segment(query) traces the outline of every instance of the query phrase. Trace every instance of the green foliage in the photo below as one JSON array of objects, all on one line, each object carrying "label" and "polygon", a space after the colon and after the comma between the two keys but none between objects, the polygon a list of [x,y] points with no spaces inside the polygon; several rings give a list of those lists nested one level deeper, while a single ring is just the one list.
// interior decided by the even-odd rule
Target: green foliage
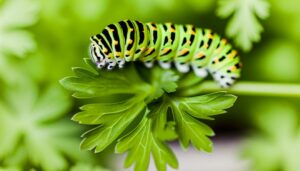
[{"label": "green foliage", "polygon": [[[299,33],[300,28],[300,24],[299,9],[300,9],[298,5],[294,5],[300,1],[296,0],[287,0],[283,1],[277,0],[269,0],[269,1],[272,6],[271,15],[268,27],[268,30],[277,32],[276,33],[276,35],[280,35],[280,38],[287,38],[290,40],[297,41],[297,43],[299,42],[300,38],[300,31]],[[278,22],[279,20],[281,24],[279,24],[273,25]]]},{"label": "green foliage", "polygon": [[248,139],[244,148],[244,156],[252,160],[253,166],[252,170],[261,171],[270,171],[277,170],[292,171],[296,171],[300,169],[300,164],[298,160],[300,156],[300,138],[299,115],[299,111],[293,106],[288,103],[284,102],[266,102],[259,105],[255,106],[254,116],[254,120],[259,130],[259,134],[254,135]]},{"label": "green foliage", "polygon": [[[215,1],[209,0],[205,1],[193,0],[182,1],[176,0],[159,1],[135,0],[129,1],[107,0],[75,0],[71,2],[66,0],[0,0],[0,165],[0,171],[41,170],[48,166],[52,169],[61,168],[79,170],[100,169],[92,164],[96,157],[92,157],[77,151],[79,142],[77,134],[83,131],[82,127],[70,123],[68,112],[78,109],[79,103],[73,103],[71,99],[53,83],[63,76],[70,74],[70,66],[81,65],[81,58],[86,55],[90,35],[97,33],[106,25],[123,19],[134,19],[143,21],[170,22],[181,24],[189,24],[222,30],[224,22],[211,15],[215,9]],[[163,171],[166,164],[176,167],[176,161],[166,142],[178,139],[184,148],[191,143],[199,149],[211,151],[211,143],[207,136],[212,134],[211,129],[202,123],[203,119],[211,119],[212,115],[223,111],[216,107],[215,113],[205,107],[215,103],[222,106],[218,99],[228,96],[221,93],[213,94],[216,98],[210,102],[193,104],[190,97],[181,97],[184,91],[197,92],[202,89],[201,85],[211,86],[208,84],[198,84],[202,80],[191,73],[182,76],[175,72],[162,70],[158,67],[148,70],[136,72],[135,66],[127,70],[108,72],[104,71],[88,73],[91,79],[79,76],[86,81],[76,80],[79,86],[70,84],[70,89],[76,89],[74,96],[82,99],[81,103],[86,103],[78,114],[72,119],[95,128],[84,135],[83,148],[106,148],[108,143],[114,145],[129,140],[145,140],[140,136],[135,138],[131,137],[142,123],[147,128],[141,128],[144,136],[152,139],[146,146],[152,150],[144,158],[162,149],[156,158],[157,167]],[[219,0],[218,16],[228,18],[227,35],[234,38],[237,45],[245,49],[251,49],[252,42],[259,42],[261,31],[265,29],[264,43],[251,51],[252,58],[243,58],[244,68],[243,77],[253,80],[291,81],[299,83],[298,50],[300,35],[300,21],[298,0],[272,0],[268,1],[258,0]],[[286,117],[298,121],[300,116],[288,115],[293,112],[286,107],[275,117],[285,122],[273,121],[271,114],[259,125],[268,125],[269,130],[254,137],[249,146],[249,158],[255,158],[254,164],[272,167],[271,163],[279,163],[281,169],[299,168],[295,159],[299,158],[296,145],[299,141],[298,128],[287,130]],[[261,110],[267,106],[280,106],[281,104],[272,104],[257,108],[247,101],[247,105],[238,107],[238,113],[246,113],[251,108]],[[244,88],[254,94],[259,87],[255,85]],[[133,146],[125,150],[131,152],[140,151],[141,146]],[[270,19],[263,23],[264,29],[260,23],[269,15],[269,3],[272,7]],[[139,166],[145,167],[137,157],[131,162]],[[240,115],[230,115],[229,121],[239,120]],[[114,139],[101,142],[101,136]],[[124,71],[128,72],[127,78],[120,78]],[[77,68],[80,74],[80,70],[84,76],[86,70]],[[257,55],[256,50],[263,50],[262,54]],[[278,134],[282,138],[269,138]],[[186,134],[182,134],[183,130],[191,130]],[[35,81],[24,79],[31,76]],[[198,112],[189,111],[190,106]],[[286,145],[277,145],[285,140]],[[117,123],[115,127],[110,127],[113,123]],[[228,102],[235,98],[228,97]],[[285,133],[281,133],[281,125]],[[204,138],[203,144],[198,142]]]},{"label": "green foliage", "polygon": [[[299,46],[296,45],[290,42],[285,40],[280,39],[278,40],[274,41],[265,45],[265,48],[261,49],[256,55],[258,59],[249,63],[249,66],[256,66],[257,68],[254,75],[258,75],[258,78],[269,81],[293,82],[294,82],[300,79],[300,66],[299,68],[300,60],[300,55]],[[282,61],[284,55],[284,62]],[[278,68],[280,69],[273,69]]]},{"label": "green foliage", "polygon": [[218,3],[217,14],[219,17],[226,18],[232,16],[227,26],[226,31],[226,35],[234,39],[236,44],[240,47],[245,51],[251,50],[252,46],[252,42],[256,42],[260,41],[260,34],[263,30],[262,26],[258,21],[257,17],[261,19],[266,19],[269,15],[269,3],[265,0],[219,0]]},{"label": "green foliage", "polygon": [[39,6],[36,0],[7,0],[0,4],[0,80],[3,80],[7,82],[12,82],[15,78],[15,70],[13,69],[13,65],[8,57],[12,55],[17,57],[24,58],[28,52],[30,52],[34,50],[36,46],[32,33],[28,31],[24,30],[24,28],[33,25],[37,20],[37,14]]},{"label": "green foliage", "polygon": [[224,113],[224,109],[226,109],[232,106],[236,99],[236,97],[232,95],[228,95],[222,91],[218,93],[214,93],[206,95],[193,97],[176,98],[172,99],[171,106],[177,126],[180,141],[183,147],[187,148],[190,141],[194,145],[196,149],[211,152],[212,148],[212,142],[206,136],[213,136],[214,134],[213,130],[209,127],[201,122],[200,122],[195,118],[202,119],[212,119],[211,116]]},{"label": "green foliage", "polygon": [[21,166],[19,167],[33,166],[40,167],[44,170],[60,170],[68,168],[68,160],[75,161],[81,160],[87,156],[76,149],[78,141],[74,136],[80,129],[68,121],[61,119],[64,113],[70,108],[71,104],[69,96],[57,85],[46,86],[45,89],[41,89],[35,84],[23,76],[14,86],[7,87],[9,90],[4,89],[0,102],[0,123],[1,127],[0,134],[1,139],[0,144],[0,159],[5,166]]},{"label": "green foliage", "polygon": [[179,77],[179,76],[174,73],[174,72],[170,70],[164,71],[159,68],[160,67],[155,67],[153,72],[151,72],[151,77],[150,75],[151,80],[150,81],[152,85],[153,89],[152,87],[153,94],[150,98],[149,100],[151,100],[156,99],[162,96],[164,92],[170,93],[176,91],[177,86],[176,82],[178,81]]},{"label": "green foliage", "polygon": [[[158,171],[166,171],[166,164],[169,164],[171,167],[176,168],[178,167],[178,163],[176,158],[174,154],[168,146],[164,143],[159,140],[151,130],[152,128],[152,123],[151,119],[147,118],[145,115],[136,128],[120,139],[118,141],[116,148],[116,152],[121,153],[128,151],[128,155],[125,162],[125,167],[129,167],[131,165],[135,162],[135,171],[140,171],[147,170],[149,163],[151,153],[153,154],[154,160]],[[150,111],[146,110],[146,114]]]},{"label": "green foliage", "polygon": [[77,164],[70,169],[70,171],[109,171],[109,170],[102,168],[104,167],[96,166],[84,163],[79,163]]},{"label": "green foliage", "polygon": [[33,50],[36,46],[35,42],[33,39],[32,34],[27,31],[23,30],[22,28],[30,26],[37,21],[37,14],[39,7],[37,0],[10,0],[4,2],[0,8],[0,57],[3,58],[4,54],[9,54],[14,55],[20,57],[24,57],[26,53]]},{"label": "green foliage", "polygon": [[[187,148],[191,142],[198,150],[208,151],[212,151],[212,144],[208,137],[214,135],[213,130],[197,119],[210,119],[214,115],[225,113],[224,109],[230,108],[235,101],[237,97],[221,92],[193,97],[180,97],[176,95],[177,83],[179,79],[179,75],[171,70],[164,70],[159,67],[156,67],[150,70],[130,64],[121,70],[108,71],[96,69],[94,65],[89,59],[85,62],[92,67],[93,71],[81,68],[73,68],[75,76],[65,78],[60,82],[64,87],[74,92],[73,96],[77,98],[93,99],[92,104],[87,104],[80,108],[82,111],[74,115],[73,119],[81,124],[92,125],[96,126],[85,133],[81,144],[81,148],[100,152],[116,142],[115,150],[119,153],[129,151],[125,164],[126,168],[135,163],[135,171],[144,171],[148,169],[150,154],[154,156],[155,163],[159,171],[165,171],[167,163],[172,167],[177,168],[178,164],[176,158],[170,148],[167,146],[166,141],[175,139],[178,137],[183,147]],[[188,79],[180,79],[189,82],[194,78]],[[188,85],[183,83],[180,85]]]},{"label": "green foliage", "polygon": [[4,168],[0,167],[0,171],[20,171],[22,170],[16,167],[14,167]]}]

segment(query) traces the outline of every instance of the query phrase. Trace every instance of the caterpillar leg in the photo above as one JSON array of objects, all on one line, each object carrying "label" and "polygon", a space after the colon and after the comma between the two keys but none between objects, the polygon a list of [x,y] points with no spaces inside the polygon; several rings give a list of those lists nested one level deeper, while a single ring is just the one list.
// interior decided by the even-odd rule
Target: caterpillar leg
[{"label": "caterpillar leg", "polygon": [[119,68],[123,68],[125,64],[125,60],[119,60],[118,62],[117,60],[118,66]]},{"label": "caterpillar leg", "polygon": [[179,72],[185,73],[189,72],[190,68],[190,67],[189,63],[187,63],[175,62],[175,66]]},{"label": "caterpillar leg", "polygon": [[231,86],[235,81],[234,77],[232,77],[229,75],[223,75],[219,72],[215,72],[217,73],[213,73],[213,75],[212,75],[215,81],[218,82],[219,85],[223,88],[227,88]]},{"label": "caterpillar leg", "polygon": [[207,69],[205,68],[200,68],[196,65],[192,65],[193,70],[196,76],[203,78],[207,76],[208,74]]},{"label": "caterpillar leg", "polygon": [[159,61],[159,64],[162,68],[167,69],[171,68],[171,62],[169,61]]},{"label": "caterpillar leg", "polygon": [[235,80],[233,80],[229,77],[225,77],[225,78],[219,81],[220,86],[224,88],[227,88],[231,86],[232,84],[233,86],[234,81]]},{"label": "caterpillar leg", "polygon": [[97,62],[97,68],[101,69],[101,68],[105,67],[106,63],[104,59],[102,62]]},{"label": "caterpillar leg", "polygon": [[117,63],[115,61],[111,61],[111,63],[110,61],[107,67],[108,70],[110,70],[114,69]]},{"label": "caterpillar leg", "polygon": [[152,60],[150,61],[145,61],[144,64],[147,68],[152,68],[154,63],[154,61]]}]

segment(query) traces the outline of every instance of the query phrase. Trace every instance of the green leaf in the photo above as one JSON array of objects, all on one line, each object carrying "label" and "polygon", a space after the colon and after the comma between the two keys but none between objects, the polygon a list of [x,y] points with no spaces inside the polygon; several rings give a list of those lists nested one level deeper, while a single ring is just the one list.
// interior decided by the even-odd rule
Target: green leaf
[{"label": "green leaf", "polygon": [[[106,113],[104,112],[95,117],[97,118],[91,117],[85,122],[90,124],[90,123],[94,124],[95,122],[101,125],[87,132],[83,136],[85,137],[81,144],[81,148],[84,149],[91,150],[95,148],[95,152],[101,152],[118,138],[132,122],[137,116],[143,110],[145,106],[142,102],[138,103],[135,101],[132,102],[135,104],[131,104],[130,103],[131,107],[122,111],[117,110],[115,111],[111,111]],[[83,115],[88,115],[93,112],[88,111],[85,113],[79,113],[75,119]],[[99,108],[99,112],[103,109]]]},{"label": "green leaf", "polygon": [[257,18],[262,19],[266,19],[269,15],[269,5],[268,1],[264,0],[219,0],[218,3],[217,13],[218,17],[227,18],[231,16],[233,17],[230,19],[226,29],[226,35],[234,39],[236,44],[240,47],[245,51],[251,50],[252,46],[252,42],[256,42],[260,41],[260,35],[263,30],[262,26],[259,22]]},{"label": "green leaf", "polygon": [[[76,75],[77,76],[67,77],[61,80],[60,83],[67,89],[76,92],[72,95],[77,98],[83,98],[102,97],[114,95],[125,94],[129,94],[133,95],[135,94],[142,93],[149,89],[149,85],[142,81],[138,75],[133,65],[131,65],[122,70],[117,70],[112,72],[103,70],[96,70],[99,72],[95,73],[81,68],[73,68],[73,70]],[[94,64],[89,64],[92,65]]]},{"label": "green leaf", "polygon": [[72,120],[79,122],[81,124],[87,124],[96,125],[105,123],[104,119],[103,118],[108,116],[109,115],[113,116],[113,117],[126,112],[126,111],[130,110],[134,107],[136,98],[131,98],[131,99],[123,101],[108,103],[98,103],[85,105],[81,107],[82,112],[77,113],[73,116]]},{"label": "green leaf", "polygon": [[201,84],[201,80],[202,82],[204,78],[203,77],[199,77],[194,74],[196,73],[191,72],[189,73],[185,73],[183,74],[178,82],[178,89],[183,89],[181,90],[187,89],[194,85],[199,84]]},{"label": "green leaf", "polygon": [[[81,145],[82,149],[100,152],[116,142],[115,151],[121,153],[128,151],[128,155],[125,162],[125,166],[128,167],[135,164],[135,171],[146,171],[152,154],[158,171],[165,171],[167,165],[177,169],[178,164],[174,154],[165,142],[179,138],[184,147],[188,146],[190,141],[198,150],[211,151],[212,144],[208,137],[214,134],[211,128],[197,119],[212,119],[211,116],[224,113],[227,108],[231,107],[237,97],[222,92],[194,97],[176,97],[177,82],[179,78],[178,74],[171,70],[165,70],[158,67],[147,70],[142,67],[136,69],[132,64],[121,70],[107,71],[97,69],[89,59],[85,61],[94,70],[92,71],[81,68],[72,68],[76,76],[64,78],[60,83],[66,88],[74,92],[75,98],[86,98],[91,100],[91,102],[81,107],[81,111],[74,115],[72,119],[82,124],[95,126],[83,134],[83,138]],[[201,80],[189,76],[181,81],[194,80],[192,84],[184,83],[183,87],[195,84]],[[143,79],[140,78],[143,76],[148,76]]]},{"label": "green leaf", "polygon": [[232,106],[236,99],[236,97],[231,95],[227,95],[226,93],[222,92],[217,92],[219,93],[214,93],[206,95],[193,97],[181,97],[169,99],[170,101],[175,121],[177,125],[177,130],[181,144],[184,148],[188,148],[190,141],[196,148],[196,149],[205,151],[210,152],[212,149],[212,142],[206,136],[213,136],[214,134],[213,130],[205,124],[195,118],[204,119],[211,119],[210,116],[226,112],[223,110]]},{"label": "green leaf", "polygon": [[[168,163],[171,167],[176,168],[178,167],[178,163],[176,158],[174,154],[169,147],[155,137],[151,131],[152,123],[151,119],[150,119],[145,116],[136,128],[131,132],[125,136],[120,139],[117,144],[115,149],[117,153],[122,153],[126,151],[129,151],[126,159],[125,166],[128,167],[134,163],[135,163],[134,171],[147,171],[148,165],[149,165],[150,155],[152,152],[154,159],[158,171],[166,171],[166,166]],[[145,111],[148,112],[150,111]]]},{"label": "green leaf", "polygon": [[182,101],[180,105],[181,109],[188,113],[194,117],[201,119],[213,119],[209,116],[225,113],[226,112],[224,109],[230,108],[234,103],[237,100],[236,96],[226,94],[225,92],[217,92],[219,93],[214,93],[206,95],[187,98],[182,99]]},{"label": "green leaf", "polygon": [[168,101],[166,95],[162,100],[157,103],[153,103],[150,105],[149,106],[150,111],[148,115],[149,115],[149,117],[153,119],[153,134],[155,134],[155,136],[161,140],[167,141],[168,140],[173,140],[177,138],[178,138],[178,136],[175,129],[176,123],[173,121],[168,121],[167,117],[169,108],[170,108],[170,105]]},{"label": "green leaf", "polygon": [[158,66],[152,68],[150,77],[151,79],[150,81],[154,91],[152,95],[152,96],[149,97],[149,100],[156,99],[157,99],[162,96],[164,92],[168,93],[175,92],[177,87],[177,82],[179,78],[179,77],[174,71],[170,70],[165,70]]}]

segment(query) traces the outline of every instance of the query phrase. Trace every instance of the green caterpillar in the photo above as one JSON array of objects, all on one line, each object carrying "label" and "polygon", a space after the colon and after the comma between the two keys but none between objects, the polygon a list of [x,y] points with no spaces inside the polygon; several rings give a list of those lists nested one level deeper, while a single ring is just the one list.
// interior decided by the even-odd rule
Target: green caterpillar
[{"label": "green caterpillar", "polygon": [[128,20],[108,25],[100,34],[91,36],[90,54],[93,61],[99,68],[107,67],[108,70],[112,70],[116,66],[122,68],[126,62],[138,60],[144,62],[147,67],[152,67],[154,61],[158,61],[161,67],[166,68],[170,68],[173,62],[177,70],[183,73],[188,72],[192,68],[195,74],[200,77],[206,77],[209,72],[217,83],[222,87],[230,87],[240,75],[241,69],[241,64],[236,50],[233,50],[231,45],[227,41],[208,29],[197,28],[192,25],[177,25],[170,23],[159,24],[151,23],[142,23],[138,21]]}]

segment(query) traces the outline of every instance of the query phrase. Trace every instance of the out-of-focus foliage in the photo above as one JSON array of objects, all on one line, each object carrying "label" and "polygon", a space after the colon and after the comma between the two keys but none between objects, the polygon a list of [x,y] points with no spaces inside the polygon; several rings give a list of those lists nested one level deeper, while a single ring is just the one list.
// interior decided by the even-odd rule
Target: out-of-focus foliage
[{"label": "out-of-focus foliage", "polygon": [[257,126],[260,133],[255,135],[248,139],[245,149],[244,155],[252,161],[253,170],[258,171],[272,171],[276,170],[289,171],[298,171],[300,167],[299,159],[300,157],[300,134],[299,115],[299,111],[295,107],[290,104],[286,102],[262,102],[262,103],[253,107],[256,110],[253,110],[254,122]]},{"label": "out-of-focus foliage", "polygon": [[102,167],[94,165],[83,163],[79,163],[77,164],[70,169],[70,171],[110,171],[106,169],[105,169]]},{"label": "out-of-focus foliage", "polygon": [[79,161],[89,157],[89,156],[77,150],[78,141],[76,137],[76,132],[81,129],[69,121],[62,118],[64,114],[68,111],[71,105],[68,95],[57,85],[51,85],[42,89],[32,82],[23,77],[19,79],[19,82],[9,87],[4,88],[9,89],[3,93],[0,100],[0,126],[1,124],[0,135],[2,141],[0,141],[0,159],[5,166],[31,166],[40,167],[44,170],[59,170],[66,169],[69,165],[68,160],[75,161]]},{"label": "out-of-focus foliage", "polygon": [[254,61],[251,61],[249,65],[258,68],[254,71],[254,75],[257,75],[257,78],[261,80],[275,81],[288,82],[295,82],[300,79],[300,66],[299,68],[300,60],[300,52],[298,46],[288,41],[281,39],[275,40],[270,43],[266,44],[263,49],[254,55],[258,58]]},{"label": "out-of-focus foliage", "polygon": [[276,31],[276,34],[281,36],[282,37],[287,37],[293,40],[300,41],[300,28],[299,5],[295,5],[299,3],[299,1],[297,0],[283,0],[285,1],[277,0],[269,0],[272,5],[271,15],[270,20],[268,23],[268,29],[273,30],[271,31]]},{"label": "out-of-focus foliage", "polygon": [[234,38],[236,45],[240,47],[245,51],[249,51],[252,47],[252,42],[258,42],[261,36],[260,35],[263,30],[262,26],[258,21],[257,17],[261,19],[266,19],[269,15],[269,3],[265,0],[219,0],[218,3],[217,16],[224,18],[233,17],[229,21],[226,30],[226,35],[229,37]]},{"label": "out-of-focus foliage", "polygon": [[154,11],[158,9],[172,12],[173,11],[180,11],[184,12],[185,9],[191,10],[191,9],[196,11],[200,13],[204,13],[209,11],[213,9],[215,2],[214,0],[199,1],[197,0],[188,0],[184,1],[178,0],[164,0],[166,1],[156,0],[149,1],[141,0],[130,0],[129,3],[132,8],[135,8],[136,11],[144,15],[148,15],[150,13],[154,14]]},{"label": "out-of-focus foliage", "polygon": [[33,41],[32,33],[28,32],[23,28],[30,26],[36,22],[38,17],[37,18],[37,14],[39,7],[37,0],[10,0],[4,2],[0,8],[0,58],[4,58],[4,53],[14,55],[20,57],[24,57],[26,53],[33,50],[36,46],[34,39]]},{"label": "out-of-focus foliage", "polygon": [[[134,66],[130,65],[121,70],[116,70],[113,72],[99,70],[89,59],[85,61],[95,70],[91,71],[81,68],[74,68],[73,70],[76,76],[67,77],[60,81],[64,87],[75,92],[73,96],[77,98],[98,98],[97,103],[87,104],[80,108],[83,110],[75,115],[72,119],[82,124],[97,126],[84,134],[84,138],[81,144],[81,148],[101,152],[116,141],[116,152],[122,153],[129,151],[128,155],[125,162],[125,167],[129,167],[135,163],[134,171],[147,171],[151,152],[153,155],[155,163],[159,171],[165,171],[167,163],[174,168],[178,167],[177,159],[171,150],[165,143],[166,139],[160,139],[166,131],[167,125],[173,124],[174,129],[168,129],[169,133],[173,130],[173,135],[177,134],[181,144],[184,148],[188,148],[191,143],[196,149],[210,152],[212,149],[212,143],[208,136],[214,136],[213,129],[197,119],[210,119],[215,115],[225,113],[225,109],[231,107],[235,101],[236,97],[222,92],[193,97],[180,97],[176,96],[177,83],[179,75],[171,70],[166,70],[156,67],[149,71],[143,67],[137,72]],[[141,76],[147,74],[148,80],[143,80]],[[170,110],[173,118],[168,118],[167,114]],[[191,83],[192,78],[188,79],[180,79]]]},{"label": "out-of-focus foliage", "polygon": [[[99,32],[108,24],[124,19],[135,19],[144,22],[152,21],[157,22],[171,22],[181,24],[194,24],[200,27],[210,28],[220,33],[226,31],[225,37],[232,37],[235,41],[235,45],[245,50],[252,49],[248,54],[241,53],[243,64],[243,79],[250,80],[299,83],[299,53],[300,33],[299,0],[228,0],[221,1],[207,0],[203,1],[197,0],[156,0],[152,1],[142,0],[130,0],[126,1],[112,0],[6,0],[0,0],[0,99],[1,103],[0,124],[0,150],[0,167],[0,171],[41,170],[46,157],[50,164],[55,162],[59,164],[48,166],[52,168],[65,167],[67,171],[71,169],[83,170],[102,169],[94,164],[96,158],[99,165],[104,160],[78,152],[79,139],[78,134],[86,130],[78,125],[69,123],[70,111],[76,112],[83,101],[73,103],[74,99],[68,98],[65,92],[56,86],[58,80],[71,73],[70,66],[82,66],[82,58],[88,56],[87,49],[90,36]],[[123,138],[121,144],[133,139],[127,133],[140,123],[153,126],[153,132],[147,132],[147,127],[143,127],[144,135],[158,141],[152,141],[147,144],[147,149],[154,148],[155,142],[163,142],[179,138],[183,145],[192,136],[190,132],[183,137],[177,134],[178,126],[174,120],[166,120],[171,110],[178,107],[170,104],[163,94],[177,90],[176,95],[187,90],[191,92],[201,79],[189,74],[178,79],[178,73],[171,71],[167,73],[154,67],[152,72],[156,74],[151,77],[147,74],[140,75],[141,81],[146,88],[155,87],[145,102],[156,99],[157,103],[152,103],[147,106],[134,121],[134,125],[130,125],[118,139]],[[229,129],[238,122],[249,123],[246,115],[253,104],[247,97],[244,105],[236,105],[231,115],[226,115]],[[258,163],[268,163],[268,158],[259,158],[260,150],[256,150],[257,146],[266,150],[272,147],[257,140],[259,145],[250,145],[255,150],[247,157]],[[171,153],[165,148],[165,144],[159,144],[164,150],[161,156],[166,155],[168,160],[160,160],[164,164],[158,165],[162,170],[167,162],[176,166]],[[89,103],[113,103],[115,97],[110,98],[89,98]],[[290,115],[289,107],[285,107],[279,117],[284,121],[285,116],[299,120],[299,115]],[[277,133],[274,128],[273,133],[261,133],[259,137],[274,144],[278,139],[270,141],[269,135]],[[285,160],[281,162],[287,170],[297,166],[292,160]],[[296,141],[297,128],[290,132],[288,137],[281,136],[292,141]],[[287,155],[291,150],[281,146],[273,146],[274,152],[281,148],[281,152]],[[180,112],[183,108],[190,99],[180,99]],[[190,116],[194,118],[194,112],[178,113],[178,116]],[[131,151],[139,150],[141,146],[136,146],[125,149]],[[284,128],[291,124],[286,121],[279,124]],[[272,124],[272,114],[269,114],[267,124]],[[31,152],[33,142],[38,147]],[[51,157],[39,149],[49,151]],[[211,135],[210,129],[206,129],[205,134]],[[252,48],[251,43],[261,41]],[[129,96],[125,95],[119,98],[123,100]],[[219,124],[224,125],[223,121],[218,118]],[[263,39],[259,40],[263,29]],[[219,17],[230,19],[222,21]],[[259,108],[263,110],[269,104]],[[168,108],[160,108],[169,104]],[[182,129],[188,127],[183,124]],[[264,113],[257,111],[258,115]],[[86,108],[89,113],[91,108]],[[245,129],[244,125],[239,129]],[[135,141],[141,137],[136,137]],[[270,160],[276,158],[272,156]]]},{"label": "out-of-focus foliage", "polygon": [[36,47],[36,43],[33,38],[33,34],[24,29],[36,23],[38,17],[37,13],[39,9],[38,1],[34,0],[8,0],[10,1],[5,1],[0,4],[0,78],[4,79],[5,81],[9,81],[14,80],[14,70],[12,69],[13,65],[9,61],[11,60],[6,57],[12,56],[16,56],[22,58],[24,58],[28,52],[32,52]]}]

